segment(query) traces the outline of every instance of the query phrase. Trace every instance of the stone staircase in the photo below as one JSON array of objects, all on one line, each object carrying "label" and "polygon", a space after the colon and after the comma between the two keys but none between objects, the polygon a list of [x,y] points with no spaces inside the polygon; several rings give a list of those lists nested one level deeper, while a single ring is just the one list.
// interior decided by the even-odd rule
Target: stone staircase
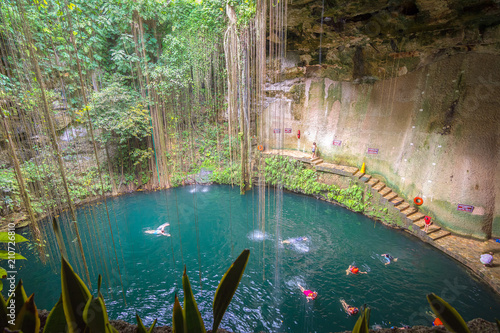
[{"label": "stone staircase", "polygon": [[[349,176],[358,179],[376,191],[386,200],[390,203],[406,217],[413,227],[413,230],[423,230],[425,226],[424,219],[425,215],[419,212],[417,208],[411,205],[390,188],[386,186],[386,184],[368,174],[362,173],[358,168],[338,165],[327,163],[323,163],[322,159],[318,157],[311,159],[306,157],[302,156],[294,156],[304,162],[309,163],[315,166],[316,170],[333,173],[345,176]],[[446,230],[442,230],[439,226],[432,224],[426,233],[431,240],[436,240],[452,234]]]},{"label": "stone staircase", "polygon": [[[391,189],[382,182],[370,175],[364,174],[358,170],[353,173],[353,177],[360,180],[375,190],[385,199],[389,202],[412,222],[413,230],[417,230],[417,228],[423,231],[425,227],[424,219],[425,215],[419,212],[417,208],[412,206]],[[443,230],[438,226],[433,223],[428,229],[426,233],[433,241],[447,236],[451,234],[449,231]]]},{"label": "stone staircase", "polygon": [[323,163],[323,160],[318,157],[316,157],[310,160],[310,162],[311,164],[316,165]]}]

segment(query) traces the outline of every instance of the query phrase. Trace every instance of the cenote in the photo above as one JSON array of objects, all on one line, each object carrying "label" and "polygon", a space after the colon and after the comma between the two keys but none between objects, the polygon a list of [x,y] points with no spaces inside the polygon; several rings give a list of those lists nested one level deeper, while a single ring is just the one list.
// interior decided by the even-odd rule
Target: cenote
[{"label": "cenote", "polygon": [[[110,318],[135,323],[136,311],[148,325],[157,317],[159,325],[171,325],[173,303],[176,292],[183,300],[181,278],[185,264],[202,315],[208,328],[212,322],[211,307],[214,294],[222,275],[242,250],[249,247],[251,254],[245,274],[220,327],[236,332],[330,332],[353,329],[356,318],[345,315],[339,303],[341,298],[358,307],[366,304],[372,309],[370,324],[385,327],[405,325],[431,325],[426,294],[434,292],[450,302],[467,321],[479,317],[492,321],[500,306],[500,297],[461,266],[444,254],[401,231],[390,229],[365,217],[342,208],[310,197],[287,193],[277,195],[273,190],[267,191],[265,202],[265,224],[259,225],[259,192],[255,190],[241,196],[235,186],[190,186],[162,191],[128,194],[108,200],[110,219],[121,276],[122,288],[104,205],[96,202],[78,210],[79,228],[91,274],[94,295],[98,272],[104,275],[104,294]],[[34,293],[38,308],[51,309],[60,296],[60,277],[58,260],[45,266],[23,243],[19,251],[29,259],[18,269],[28,294]],[[308,303],[298,287],[298,283],[320,294],[315,301]],[[281,240],[304,235],[309,239],[299,246],[283,246]],[[171,237],[146,234],[146,230],[153,229],[166,222],[171,223],[165,230]],[[368,275],[346,276],[345,269],[354,262]],[[381,259],[381,253],[391,253],[398,261],[386,266]],[[69,253],[70,261],[84,279],[76,253]],[[76,239],[66,239],[68,247]],[[61,221],[62,228],[67,228],[67,221]],[[121,291],[125,291],[126,305]]]}]

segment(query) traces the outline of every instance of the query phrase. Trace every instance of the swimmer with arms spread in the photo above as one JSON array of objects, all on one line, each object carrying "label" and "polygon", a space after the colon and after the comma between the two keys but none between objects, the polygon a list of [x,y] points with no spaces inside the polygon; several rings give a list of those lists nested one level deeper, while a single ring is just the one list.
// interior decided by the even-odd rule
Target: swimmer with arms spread
[{"label": "swimmer with arms spread", "polygon": [[170,236],[170,234],[165,232],[164,230],[166,226],[169,226],[169,223],[165,223],[161,225],[155,230],[146,230],[145,233],[152,234],[161,235],[159,234],[166,236]]},{"label": "swimmer with arms spread", "polygon": [[352,274],[356,274],[360,273],[363,274],[367,274],[367,272],[364,272],[360,271],[358,267],[353,265],[349,265],[348,269],[346,271],[346,275],[348,275],[352,273]]},{"label": "swimmer with arms spread", "polygon": [[391,262],[395,262],[399,259],[397,258],[395,258],[388,254],[382,254],[380,255],[384,257],[386,261],[385,265],[387,265],[391,263]]},{"label": "swimmer with arms spread", "polygon": [[344,299],[340,299],[340,301],[345,312],[350,315],[352,316],[358,314],[359,311],[357,307],[354,307],[347,304]]},{"label": "swimmer with arms spread", "polygon": [[317,297],[318,293],[316,292],[312,292],[311,290],[307,290],[299,284],[298,285],[300,289],[304,294],[305,295],[308,302],[310,301],[308,300],[313,300]]},{"label": "swimmer with arms spread", "polygon": [[282,244],[293,244],[298,242],[305,241],[309,238],[306,237],[295,237],[297,238],[293,238],[287,239],[282,241]]}]

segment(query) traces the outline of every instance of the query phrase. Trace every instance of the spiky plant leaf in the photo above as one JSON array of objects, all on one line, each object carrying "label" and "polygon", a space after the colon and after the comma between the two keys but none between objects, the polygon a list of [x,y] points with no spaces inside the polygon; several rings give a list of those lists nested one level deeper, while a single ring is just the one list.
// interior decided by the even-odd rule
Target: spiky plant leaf
[{"label": "spiky plant leaf", "polygon": [[91,297],[88,300],[83,312],[83,318],[86,324],[92,332],[106,332],[106,323],[108,322],[107,317],[106,311],[102,299],[98,297],[96,298]]},{"label": "spiky plant leaf", "polygon": [[136,312],[136,316],[137,326],[136,333],[150,333],[153,331],[155,324],[156,326],[157,319],[155,319],[153,323],[149,329],[146,328],[138,314]]},{"label": "spiky plant leaf", "polygon": [[6,303],[8,308],[11,303],[12,298],[15,306],[15,319],[17,323],[17,321],[19,313],[22,307],[28,298],[24,289],[22,279],[20,279],[11,297],[9,297]]},{"label": "spiky plant leaf", "polygon": [[32,294],[26,301],[23,305],[16,319],[16,323],[13,330],[20,330],[25,333],[38,333],[40,328],[40,321],[35,303],[34,302],[34,294]]},{"label": "spiky plant leaf", "polygon": [[176,295],[175,293],[175,298],[173,310],[173,323],[172,325],[173,333],[184,333],[184,319],[183,310],[178,299],[177,293]]},{"label": "spiky plant leaf", "polygon": [[156,318],[148,330],[148,333],[152,333],[155,326],[157,322],[157,320]]},{"label": "spiky plant leaf", "polygon": [[443,323],[445,327],[449,330],[453,332],[460,333],[470,333],[469,329],[467,325],[459,313],[448,303],[438,296],[433,293],[427,295],[427,299],[430,305],[432,310]]},{"label": "spiky plant leaf", "polygon": [[364,308],[363,312],[359,318],[358,319],[353,329],[352,333],[368,333],[369,331],[370,310],[370,308]]},{"label": "spiky plant leaf", "polygon": [[58,301],[49,314],[46,321],[44,328],[43,333],[60,332],[65,332],[67,325],[62,302],[62,294]]},{"label": "spiky plant leaf", "polygon": [[82,280],[74,271],[71,266],[64,257],[62,257],[61,272],[61,281],[63,306],[65,315],[68,325],[68,329],[69,333],[83,332],[87,332],[87,326],[83,318],[83,314],[82,309],[84,309],[88,301],[91,296],[90,292]]},{"label": "spiky plant leaf", "polygon": [[3,295],[0,294],[0,332],[4,332],[4,328],[8,327],[8,322],[9,318],[7,316],[7,304],[4,298],[3,299]]},{"label": "spiky plant leaf", "polygon": [[136,316],[137,326],[136,333],[147,333],[147,330],[138,314],[136,312]]},{"label": "spiky plant leaf", "polygon": [[205,333],[206,331],[205,327],[196,303],[185,268],[184,270],[183,277],[184,304],[183,314],[184,324],[184,328],[185,332],[190,333]]},{"label": "spiky plant leaf", "polygon": [[213,308],[214,323],[213,324],[212,332],[216,332],[225,313],[237,289],[244,272],[249,259],[250,250],[246,249],[242,251],[242,252],[226,272],[222,278],[217,289],[214,297]]}]

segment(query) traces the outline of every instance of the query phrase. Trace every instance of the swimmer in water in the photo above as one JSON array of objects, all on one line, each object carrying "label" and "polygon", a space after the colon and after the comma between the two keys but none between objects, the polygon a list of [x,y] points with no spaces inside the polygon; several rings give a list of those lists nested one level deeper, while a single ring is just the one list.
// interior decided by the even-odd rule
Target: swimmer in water
[{"label": "swimmer in water", "polygon": [[154,230],[146,230],[145,233],[152,234],[161,235],[159,234],[166,236],[170,236],[170,234],[165,232],[164,230],[166,226],[169,226],[169,223],[165,223],[161,225],[156,229]]},{"label": "swimmer in water", "polygon": [[299,284],[298,285],[300,289],[304,294],[306,297],[307,301],[312,300],[313,300],[317,297],[318,293],[316,292],[312,292],[311,290],[307,290]]},{"label": "swimmer in water", "polygon": [[352,274],[356,274],[360,273],[363,274],[367,274],[367,272],[364,272],[360,271],[358,267],[353,265],[349,265],[348,269],[346,271],[346,275],[348,275],[352,273]]},{"label": "swimmer in water", "polygon": [[352,316],[358,314],[359,311],[357,307],[354,307],[347,304],[344,299],[340,299],[340,301],[345,312],[350,315]]},{"label": "swimmer in water", "polygon": [[295,237],[297,238],[292,238],[285,240],[282,241],[282,244],[294,244],[303,241],[305,241],[309,238],[305,237]]},{"label": "swimmer in water", "polygon": [[382,254],[380,255],[384,257],[386,262],[385,261],[385,265],[387,265],[391,263],[391,262],[395,262],[399,259],[397,258],[395,258],[388,254]]}]

